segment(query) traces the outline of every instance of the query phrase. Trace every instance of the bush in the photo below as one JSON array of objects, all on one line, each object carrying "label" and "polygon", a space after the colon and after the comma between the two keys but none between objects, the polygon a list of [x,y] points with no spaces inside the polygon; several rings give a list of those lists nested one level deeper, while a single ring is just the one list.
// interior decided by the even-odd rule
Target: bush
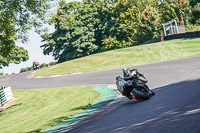
[{"label": "bush", "polygon": [[103,49],[102,51],[113,50],[114,49],[125,48],[131,46],[132,44],[128,42],[123,41],[121,42],[116,39],[116,37],[113,38],[109,36],[106,40],[103,40],[103,44],[102,42],[103,46],[102,50]]},{"label": "bush", "polygon": [[192,25],[193,23],[194,25],[197,24],[197,25],[200,24],[200,3],[198,3],[198,4],[194,6],[195,7],[191,9],[192,15],[191,16],[191,20],[190,20]]},{"label": "bush", "polygon": [[[32,65],[31,67],[22,68],[20,71],[20,73],[33,70],[33,69]],[[48,64],[44,63],[43,62],[40,66],[39,64],[38,70],[39,68],[48,67]],[[55,65],[58,63],[56,62],[50,62],[49,65],[52,65],[50,66]]]},{"label": "bush", "polygon": [[186,30],[187,32],[200,31],[200,25],[188,25],[186,28]]},{"label": "bush", "polygon": [[55,65],[59,62],[50,62],[49,64],[50,66]]}]

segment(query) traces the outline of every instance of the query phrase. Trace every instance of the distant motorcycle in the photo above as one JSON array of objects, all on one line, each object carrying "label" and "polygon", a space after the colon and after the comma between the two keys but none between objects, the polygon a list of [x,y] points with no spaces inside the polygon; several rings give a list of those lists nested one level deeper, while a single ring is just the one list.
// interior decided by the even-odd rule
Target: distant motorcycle
[{"label": "distant motorcycle", "polygon": [[35,64],[33,67],[34,70],[37,70],[37,66]]},{"label": "distant motorcycle", "polygon": [[39,66],[39,62],[34,61],[33,64],[33,70],[37,70]]},{"label": "distant motorcycle", "polygon": [[144,76],[144,75],[138,72],[137,69],[135,69],[129,70],[128,68],[124,68],[123,71],[123,77],[120,76],[116,77],[116,82],[117,88],[120,92],[123,95],[129,98],[130,99],[143,100],[147,100],[152,96],[156,94],[151,90],[149,88],[146,84],[147,83],[147,79]]}]

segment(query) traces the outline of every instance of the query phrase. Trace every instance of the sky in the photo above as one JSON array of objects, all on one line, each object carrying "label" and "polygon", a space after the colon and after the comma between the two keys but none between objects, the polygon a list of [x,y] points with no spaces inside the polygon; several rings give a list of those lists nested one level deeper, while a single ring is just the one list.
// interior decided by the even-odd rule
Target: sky
[{"label": "sky", "polygon": [[5,67],[1,70],[0,71],[1,72],[5,73],[3,74],[19,73],[22,67],[23,68],[24,68],[32,66],[33,61],[37,61],[41,64],[42,63],[49,63],[53,61],[55,61],[53,57],[54,56],[48,56],[43,54],[43,49],[39,47],[46,42],[41,42],[42,38],[36,33],[34,31],[30,31],[29,34],[29,40],[28,42],[24,44],[20,43],[17,42],[16,45],[19,46],[24,47],[28,52],[29,56],[29,60],[26,61],[19,64],[9,64],[9,67]]},{"label": "sky", "polygon": [[[48,64],[47,63],[53,62],[55,61],[53,57],[54,56],[48,56],[43,54],[43,49],[39,47],[45,43],[46,42],[41,42],[42,38],[36,33],[32,30],[30,31],[29,32],[29,40],[28,42],[24,44],[17,42],[16,43],[17,46],[19,46],[23,47],[28,51],[29,55],[29,60],[26,61],[19,64],[9,64],[9,67],[3,67],[3,69],[0,69],[0,73],[9,74],[15,73],[19,73],[22,67],[23,68],[24,68],[32,66],[33,61],[37,61],[41,64],[44,63]],[[54,26],[50,26],[49,29],[49,31],[50,33],[54,31]],[[81,0],[66,0],[66,2],[77,1],[83,1]]]}]

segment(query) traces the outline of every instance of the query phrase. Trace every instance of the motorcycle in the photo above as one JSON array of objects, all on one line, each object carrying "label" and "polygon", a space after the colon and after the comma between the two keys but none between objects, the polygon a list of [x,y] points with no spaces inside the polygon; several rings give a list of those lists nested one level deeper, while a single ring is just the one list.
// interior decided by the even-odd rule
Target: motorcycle
[{"label": "motorcycle", "polygon": [[147,83],[147,79],[144,76],[144,75],[138,72],[137,69],[135,69],[129,70],[128,68],[124,68],[123,71],[123,77],[120,76],[116,77],[116,82],[117,88],[121,94],[129,98],[130,99],[143,100],[147,100],[152,96],[156,93],[151,90],[149,88],[146,84]]},{"label": "motorcycle", "polygon": [[37,70],[37,66],[35,64],[33,67],[33,70]]}]

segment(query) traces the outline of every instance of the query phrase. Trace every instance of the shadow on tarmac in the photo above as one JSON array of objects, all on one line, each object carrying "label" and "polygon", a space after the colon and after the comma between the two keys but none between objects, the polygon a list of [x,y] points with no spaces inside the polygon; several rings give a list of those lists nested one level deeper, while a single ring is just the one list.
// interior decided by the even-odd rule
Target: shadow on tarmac
[{"label": "shadow on tarmac", "polygon": [[77,128],[70,131],[70,133],[78,133],[91,132],[95,133],[110,132],[108,133],[116,132],[120,133],[123,132],[158,133],[162,132],[163,133],[175,132],[175,133],[179,132],[186,133],[191,132],[195,133],[196,132],[200,132],[200,125],[199,127],[200,119],[200,78],[195,80],[189,80],[169,85],[155,89],[156,95],[146,101],[139,102],[134,100],[132,101],[128,101],[120,106],[119,108],[103,116],[93,120]]},{"label": "shadow on tarmac", "polygon": [[[85,124],[79,126],[69,131],[71,133],[78,133],[91,132],[95,133],[110,132],[117,132],[119,133],[124,132],[157,133],[180,132],[184,133],[193,132],[200,132],[200,126],[199,128],[200,118],[200,78],[195,80],[190,80],[176,83],[155,89],[156,95],[152,97],[148,100],[144,101],[129,100],[123,104],[117,109],[101,117],[89,121]],[[70,120],[66,117],[62,117],[54,119],[48,122],[47,126],[53,126],[53,122],[60,122],[59,127],[45,132],[52,132],[67,131],[66,126],[72,124],[78,120],[86,118],[89,115],[85,111],[85,114],[80,115],[75,118]],[[113,100],[106,100],[90,106],[89,105],[77,107],[71,110],[82,109],[87,108],[89,112],[95,109],[100,109],[112,101]],[[41,132],[41,129],[25,132],[28,133],[36,133]],[[67,122],[63,120],[68,119]],[[107,124],[111,122],[113,124]],[[127,113],[120,113],[125,112]]]},{"label": "shadow on tarmac", "polygon": [[[156,95],[149,100],[137,103],[139,102],[127,102],[126,104],[130,105],[131,104],[135,104],[134,107],[133,113],[135,113],[134,120],[134,122],[130,121],[131,125],[128,126],[130,130],[130,128],[135,132],[161,132],[187,132],[200,132],[200,126],[199,128],[200,118],[200,83],[200,79],[196,80],[193,80],[185,81],[158,88],[156,90]],[[142,116],[141,112],[142,113],[144,114],[142,118],[141,117],[139,118],[136,116],[139,112],[139,116]],[[115,129],[114,131],[126,131],[126,128],[123,128],[123,130],[119,130]],[[127,123],[129,123],[128,120]]]}]

